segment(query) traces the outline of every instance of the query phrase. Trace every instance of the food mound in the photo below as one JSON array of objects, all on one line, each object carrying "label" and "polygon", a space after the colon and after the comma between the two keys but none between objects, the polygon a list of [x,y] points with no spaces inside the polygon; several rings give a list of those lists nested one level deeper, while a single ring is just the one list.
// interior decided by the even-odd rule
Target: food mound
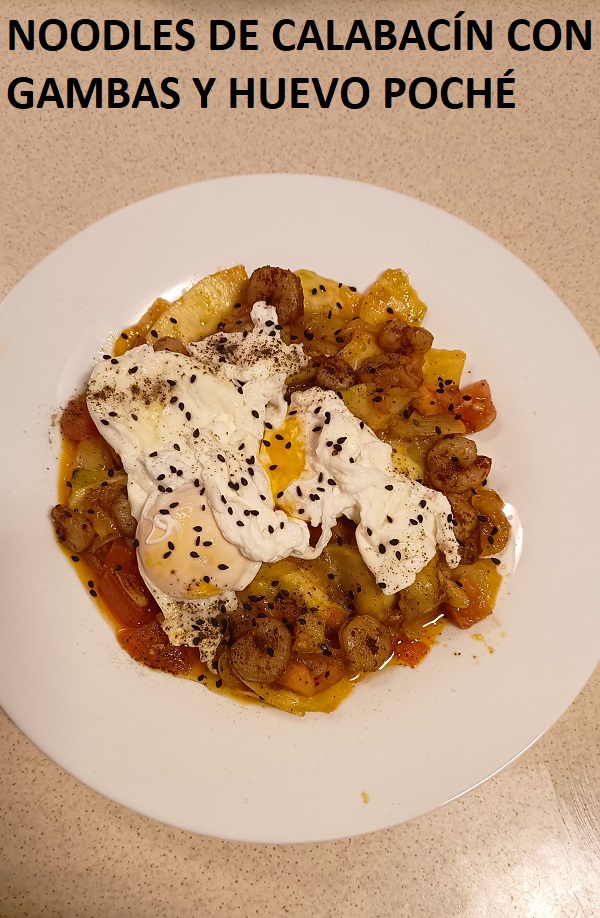
[{"label": "food mound", "polygon": [[72,400],[62,414],[63,452],[58,504],[51,512],[58,538],[115,627],[120,645],[141,664],[204,682],[209,687],[296,713],[333,710],[361,676],[395,662],[414,667],[427,653],[446,621],[465,629],[491,614],[501,578],[496,565],[511,533],[500,496],[487,486],[492,463],[467,436],[492,424],[496,414],[486,380],[461,388],[464,352],[432,348],[433,336],[421,326],[426,309],[401,269],[386,270],[366,293],[308,272],[262,266],[250,275],[239,265],[202,279],[173,302],[158,298],[137,324],[125,329],[93,369],[85,393]]}]

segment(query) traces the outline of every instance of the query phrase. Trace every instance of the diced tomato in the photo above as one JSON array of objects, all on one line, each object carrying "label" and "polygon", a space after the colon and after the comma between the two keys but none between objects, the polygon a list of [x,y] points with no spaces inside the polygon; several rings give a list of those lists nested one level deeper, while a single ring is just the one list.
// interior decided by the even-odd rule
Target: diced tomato
[{"label": "diced tomato", "polygon": [[404,631],[400,630],[396,634],[394,645],[394,654],[400,663],[413,668],[428,654],[429,648],[427,644],[417,639],[410,638]]},{"label": "diced tomato", "polygon": [[152,621],[160,610],[144,583],[138,571],[135,549],[119,539],[112,542],[106,558],[104,572],[98,586],[100,592],[117,624],[125,628],[134,628]]},{"label": "diced tomato", "polygon": [[444,615],[462,629],[466,629],[484,619],[492,613],[493,607],[482,590],[472,578],[467,576],[461,576],[461,587],[469,599],[469,606],[459,609],[445,603],[444,610]]},{"label": "diced tomato", "polygon": [[154,669],[174,674],[189,672],[198,656],[197,650],[186,646],[176,647],[170,644],[158,621],[154,620],[137,628],[126,628],[119,631],[117,637],[120,644],[127,652],[131,656],[139,662]]},{"label": "diced tomato", "polygon": [[83,440],[93,435],[97,434],[97,429],[88,410],[85,394],[71,400],[66,407],[61,418],[61,429],[64,436],[69,439],[77,441]]},{"label": "diced tomato", "polygon": [[455,386],[442,386],[443,391],[433,390],[424,385],[419,388],[416,396],[412,399],[411,404],[420,414],[426,417],[442,416],[448,414],[463,421],[467,433],[479,432],[489,426],[496,418],[496,410],[491,397],[490,387],[486,380],[482,380],[460,390]]},{"label": "diced tomato", "polygon": [[478,432],[486,428],[495,420],[497,413],[492,400],[489,384],[486,380],[481,380],[461,390],[458,402],[455,408],[466,427],[468,433]]}]

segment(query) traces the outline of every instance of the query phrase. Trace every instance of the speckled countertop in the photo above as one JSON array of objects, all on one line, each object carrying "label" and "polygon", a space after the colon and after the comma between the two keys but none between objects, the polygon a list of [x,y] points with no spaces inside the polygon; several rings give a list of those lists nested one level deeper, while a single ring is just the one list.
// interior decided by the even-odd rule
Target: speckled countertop
[{"label": "speckled countertop", "polygon": [[[232,51],[211,57],[122,52],[1,54],[2,86],[16,75],[90,78],[101,73],[134,79],[146,75],[214,76],[366,75],[375,87],[386,76],[499,75],[513,66],[518,77],[516,110],[431,111],[367,109],[353,113],[336,106],[329,111],[230,111],[224,104],[204,112],[191,102],[174,111],[15,111],[2,96],[0,207],[0,295],[4,295],[43,257],[76,232],[115,209],[175,185],[235,173],[296,171],[360,179],[409,194],[448,210],[491,235],[530,265],[562,298],[597,345],[600,341],[600,213],[597,190],[599,128],[597,51],[518,54],[499,45],[494,52],[407,54],[399,60],[366,52],[285,55],[266,48],[257,54]],[[553,729],[528,752],[485,785],[447,807],[404,826],[353,840],[302,846],[257,846],[224,842],[169,828],[113,803],[78,782],[39,752],[3,714],[0,718],[0,916],[10,916],[244,916],[468,916],[472,918],[581,918],[600,914],[600,757],[600,681],[597,673]],[[88,2],[2,3],[3,36],[8,18],[133,18],[258,19],[267,26],[282,17],[332,19],[343,26],[357,17],[429,20],[459,11],[421,0],[410,4],[332,0],[330,4],[255,1],[194,4],[190,1]],[[514,1],[475,2],[466,14],[481,20],[492,16],[499,35],[515,17],[583,20],[598,13],[597,4],[556,0],[537,13]]]}]

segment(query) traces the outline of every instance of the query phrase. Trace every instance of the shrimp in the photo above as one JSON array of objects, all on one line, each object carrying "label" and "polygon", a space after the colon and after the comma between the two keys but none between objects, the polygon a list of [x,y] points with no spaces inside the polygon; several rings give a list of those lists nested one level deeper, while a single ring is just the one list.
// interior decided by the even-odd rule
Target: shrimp
[{"label": "shrimp", "polygon": [[445,493],[462,494],[469,490],[479,488],[487,478],[491,469],[492,461],[489,457],[477,455],[477,448],[474,442],[463,436],[450,436],[442,439],[432,446],[427,454],[426,467],[428,483],[433,487]]},{"label": "shrimp", "polygon": [[403,354],[391,353],[377,356],[363,363],[358,370],[359,380],[363,382],[372,382],[376,377],[378,385],[386,388],[398,387],[411,390],[417,390],[423,381],[422,358],[418,356],[410,356]]},{"label": "shrimp", "polygon": [[454,529],[454,533],[458,542],[463,542],[474,532],[477,527],[478,522],[477,513],[466,497],[456,494],[449,494],[448,499],[451,506]]},{"label": "shrimp", "polygon": [[339,390],[348,388],[356,382],[356,374],[352,367],[339,357],[328,357],[320,355],[318,361],[318,366],[315,380],[318,385],[325,389]]},{"label": "shrimp", "polygon": [[289,661],[291,653],[291,636],[285,625],[275,619],[266,618],[262,619],[253,619],[254,624],[246,634],[236,640],[230,650],[230,661],[235,674],[244,682],[261,682],[270,683],[276,681],[284,671]]},{"label": "shrimp", "polygon": [[70,552],[82,552],[89,548],[95,537],[95,532],[87,516],[82,511],[58,504],[52,509],[51,516],[58,539]]},{"label": "shrimp", "polygon": [[408,325],[400,319],[392,319],[385,324],[378,336],[378,343],[381,349],[386,352],[399,352],[408,356],[422,356],[431,349],[433,342],[433,335],[424,328]]},{"label": "shrimp", "polygon": [[304,297],[302,285],[299,277],[289,270],[264,265],[253,272],[248,282],[246,297],[249,304],[253,304],[259,301],[264,301],[275,306],[280,324],[286,325],[296,320],[302,316],[304,311]]}]

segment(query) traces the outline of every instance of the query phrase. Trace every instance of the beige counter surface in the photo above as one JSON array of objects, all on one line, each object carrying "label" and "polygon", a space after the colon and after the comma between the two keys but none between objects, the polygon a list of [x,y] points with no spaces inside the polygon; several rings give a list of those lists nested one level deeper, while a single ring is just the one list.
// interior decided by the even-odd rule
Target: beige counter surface
[{"label": "beige counter surface", "polygon": [[[421,24],[460,12],[441,3],[265,2],[194,3],[190,1],[88,2],[2,3],[2,102],[0,205],[0,293],[2,297],[41,259],[79,230],[118,208],[173,186],[223,175],[260,172],[305,172],[357,179],[409,194],[445,209],[482,229],[520,257],[557,292],[597,345],[600,341],[600,207],[598,203],[599,67],[597,50],[518,53],[499,40],[516,17],[586,20],[599,12],[597,4],[559,0],[523,12],[522,2],[473,2],[465,15],[482,21],[491,16],[499,39],[493,51],[374,53],[364,51],[281,53],[264,41],[260,51],[209,53],[203,40],[192,53],[42,51],[5,53],[8,18],[79,19],[195,19],[197,35],[210,18],[257,18],[264,37],[278,18],[334,20],[342,33],[355,18],[418,19]],[[48,760],[3,713],[0,718],[0,916],[262,916],[468,916],[472,918],[581,918],[600,914],[600,720],[598,671],[561,719],[532,749],[483,786],[445,808],[403,826],[357,839],[312,845],[253,846],[215,840],[164,826],[101,797]],[[365,76],[379,95],[384,77],[502,76],[510,68],[515,68],[517,109],[416,110],[405,104],[386,112],[379,103],[354,113],[334,104],[329,111],[228,109],[226,87],[229,76]],[[44,78],[118,76],[137,81],[141,76],[217,77],[215,105],[203,111],[189,93],[177,110],[16,110],[7,103],[5,85],[25,74],[39,87]],[[24,330],[36,326],[34,317],[22,317]]]}]

